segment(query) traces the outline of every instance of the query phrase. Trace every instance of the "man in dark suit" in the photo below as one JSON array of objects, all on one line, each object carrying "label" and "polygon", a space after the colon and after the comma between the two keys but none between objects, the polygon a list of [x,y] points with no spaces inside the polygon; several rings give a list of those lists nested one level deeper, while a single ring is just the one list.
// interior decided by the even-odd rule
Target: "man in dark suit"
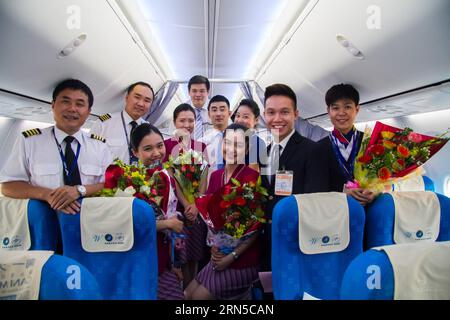
[{"label": "man in dark suit", "polygon": [[[268,147],[269,160],[268,166],[262,169],[263,184],[269,191],[269,201],[266,211],[268,222],[265,227],[263,239],[265,256],[261,262],[261,271],[271,270],[271,229],[272,211],[277,202],[286,196],[293,194],[320,192],[326,192],[328,187],[328,171],[322,170],[321,157],[316,154],[317,147],[316,143],[302,136],[295,131],[295,122],[299,115],[296,96],[291,88],[283,84],[275,84],[266,88],[265,95],[264,114],[267,125],[273,136],[273,141]],[[275,190],[276,180],[283,178],[280,174],[284,174],[284,181],[282,190]]]}]

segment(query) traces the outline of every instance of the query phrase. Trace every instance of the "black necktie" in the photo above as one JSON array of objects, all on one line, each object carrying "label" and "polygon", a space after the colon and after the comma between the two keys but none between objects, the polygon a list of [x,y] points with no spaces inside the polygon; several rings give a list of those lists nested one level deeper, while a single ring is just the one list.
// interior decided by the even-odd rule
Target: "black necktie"
[{"label": "black necktie", "polygon": [[71,136],[67,136],[64,140],[66,142],[65,153],[65,158],[67,169],[69,172],[67,176],[67,170],[64,170],[64,181],[65,185],[75,186],[76,185],[81,185],[81,180],[78,165],[76,162],[72,171],[71,169],[73,164],[75,160],[75,155],[71,146],[71,144],[75,138]]},{"label": "black necktie", "polygon": [[132,164],[133,162],[137,162],[138,160],[134,155],[132,151],[131,142],[131,135],[134,130],[137,126],[138,125],[136,121],[134,121],[134,120],[130,122],[130,124],[132,127],[130,133],[130,140],[128,146],[129,144],[129,148],[130,164]]}]

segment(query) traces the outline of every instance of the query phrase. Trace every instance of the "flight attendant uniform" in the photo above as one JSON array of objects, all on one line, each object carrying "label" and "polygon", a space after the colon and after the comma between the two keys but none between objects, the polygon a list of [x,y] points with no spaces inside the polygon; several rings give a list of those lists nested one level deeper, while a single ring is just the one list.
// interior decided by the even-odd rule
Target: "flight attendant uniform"
[{"label": "flight attendant uniform", "polygon": [[126,164],[129,164],[133,162],[137,162],[137,158],[133,155],[130,142],[131,130],[135,127],[143,123],[149,123],[141,118],[134,120],[129,116],[127,112],[123,110],[123,111],[115,113],[102,115],[99,119],[95,121],[90,131],[90,132],[106,138],[106,143],[110,149],[113,156],[113,159],[118,158]]}]

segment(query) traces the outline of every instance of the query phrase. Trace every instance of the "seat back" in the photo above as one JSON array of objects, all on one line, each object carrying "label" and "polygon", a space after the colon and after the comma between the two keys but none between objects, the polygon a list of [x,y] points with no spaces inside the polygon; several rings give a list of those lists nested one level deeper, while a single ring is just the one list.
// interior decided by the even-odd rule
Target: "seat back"
[{"label": "seat back", "polygon": [[446,242],[430,242],[408,243],[385,246],[367,251],[356,258],[349,266],[345,272],[341,288],[341,299],[398,300],[425,300],[450,299],[450,241]]},{"label": "seat back", "polygon": [[344,300],[394,300],[394,285],[395,285],[393,268],[387,255],[384,251],[370,250],[363,253],[353,260],[345,272],[342,283],[340,294],[340,298]]},{"label": "seat back", "polygon": [[298,207],[294,195],[281,200],[275,207],[273,212],[272,235],[272,284],[275,299],[292,300],[302,299],[305,294],[321,299],[338,299],[343,274],[348,265],[356,256],[362,252],[364,223],[365,219],[364,210],[360,204],[351,197],[346,197],[349,208],[350,234],[350,242],[347,248],[340,252],[306,255],[299,249],[298,214]]},{"label": "seat back", "polygon": [[[56,251],[59,232],[59,228],[56,214],[54,210],[52,210],[48,204],[42,201],[30,199],[27,205],[27,213],[31,244],[29,250],[45,250]],[[8,199],[8,201],[25,201],[23,200],[16,200],[4,197],[0,197],[0,201]],[[15,241],[13,239],[0,239],[3,243]],[[0,217],[2,216],[2,212],[0,212]],[[0,206],[1,209],[4,206]]]},{"label": "seat back", "polygon": [[[136,299],[140,300],[157,299],[157,283],[158,277],[157,256],[156,225],[154,212],[150,205],[139,199],[134,199],[132,208],[133,212],[133,221],[134,243],[131,250],[124,252],[87,252],[81,247],[80,214],[70,215],[58,213],[63,243],[63,254],[83,264],[94,276],[98,281],[103,299]],[[108,197],[101,200],[108,201]]]},{"label": "seat back", "polygon": [[[366,226],[366,248],[369,249],[375,247],[394,244],[395,205],[392,196],[388,193],[386,193],[381,195],[371,204],[367,207]],[[439,201],[441,212],[441,218],[440,222],[439,235],[436,241],[445,241],[450,240],[450,199],[443,195],[436,193],[436,195]],[[420,196],[420,190],[416,193]]]},{"label": "seat back", "polygon": [[433,182],[429,177],[425,176],[416,176],[418,177],[414,177],[404,180],[403,180],[397,183],[392,184],[392,191],[435,191],[434,183]]},{"label": "seat back", "polygon": [[98,300],[102,299],[99,286],[93,275],[83,266],[74,260],[63,256],[53,255],[49,259],[45,264],[42,269],[39,296],[39,300]]},{"label": "seat back", "polygon": [[56,213],[47,203],[38,200],[30,199],[28,206],[28,217],[31,240],[31,246],[30,250],[48,250],[55,251],[57,248],[57,243],[60,232]]}]

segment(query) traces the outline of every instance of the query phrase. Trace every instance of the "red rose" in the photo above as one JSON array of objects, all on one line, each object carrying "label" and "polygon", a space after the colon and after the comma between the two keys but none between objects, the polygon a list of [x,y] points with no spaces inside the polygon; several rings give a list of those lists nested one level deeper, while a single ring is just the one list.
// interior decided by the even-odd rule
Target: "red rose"
[{"label": "red rose", "polygon": [[246,204],[246,200],[242,197],[237,197],[234,201],[235,204],[239,206],[244,206]]},{"label": "red rose", "polygon": [[220,206],[222,209],[226,209],[230,207],[231,206],[231,202],[230,202],[223,200],[220,202]]},{"label": "red rose", "polygon": [[224,188],[224,195],[227,195],[231,193],[232,191],[232,187],[230,185],[226,185]]},{"label": "red rose", "polygon": [[190,166],[190,170],[193,174],[195,171],[195,166]]},{"label": "red rose", "polygon": [[397,147],[397,151],[400,156],[406,158],[410,155],[409,149],[402,145],[400,145]]},{"label": "red rose", "polygon": [[398,159],[397,162],[402,168],[405,166],[405,160],[401,159]]},{"label": "red rose", "polygon": [[364,155],[360,157],[359,157],[358,161],[365,164],[366,164],[373,160],[372,156],[368,155]]},{"label": "red rose", "polygon": [[378,172],[378,177],[382,180],[386,180],[390,178],[391,174],[388,168],[384,167],[382,167]]},{"label": "red rose", "polygon": [[370,149],[370,153],[375,154],[373,155],[379,156],[383,154],[384,154],[385,150],[385,148],[381,145],[373,145]]},{"label": "red rose", "polygon": [[109,188],[111,189],[117,187],[118,181],[120,177],[124,175],[124,170],[120,167],[116,165],[109,165],[105,173],[105,183],[104,188]]},{"label": "red rose", "polygon": [[188,172],[187,174],[186,172],[186,177],[188,180],[192,180],[193,176],[192,173]]}]

